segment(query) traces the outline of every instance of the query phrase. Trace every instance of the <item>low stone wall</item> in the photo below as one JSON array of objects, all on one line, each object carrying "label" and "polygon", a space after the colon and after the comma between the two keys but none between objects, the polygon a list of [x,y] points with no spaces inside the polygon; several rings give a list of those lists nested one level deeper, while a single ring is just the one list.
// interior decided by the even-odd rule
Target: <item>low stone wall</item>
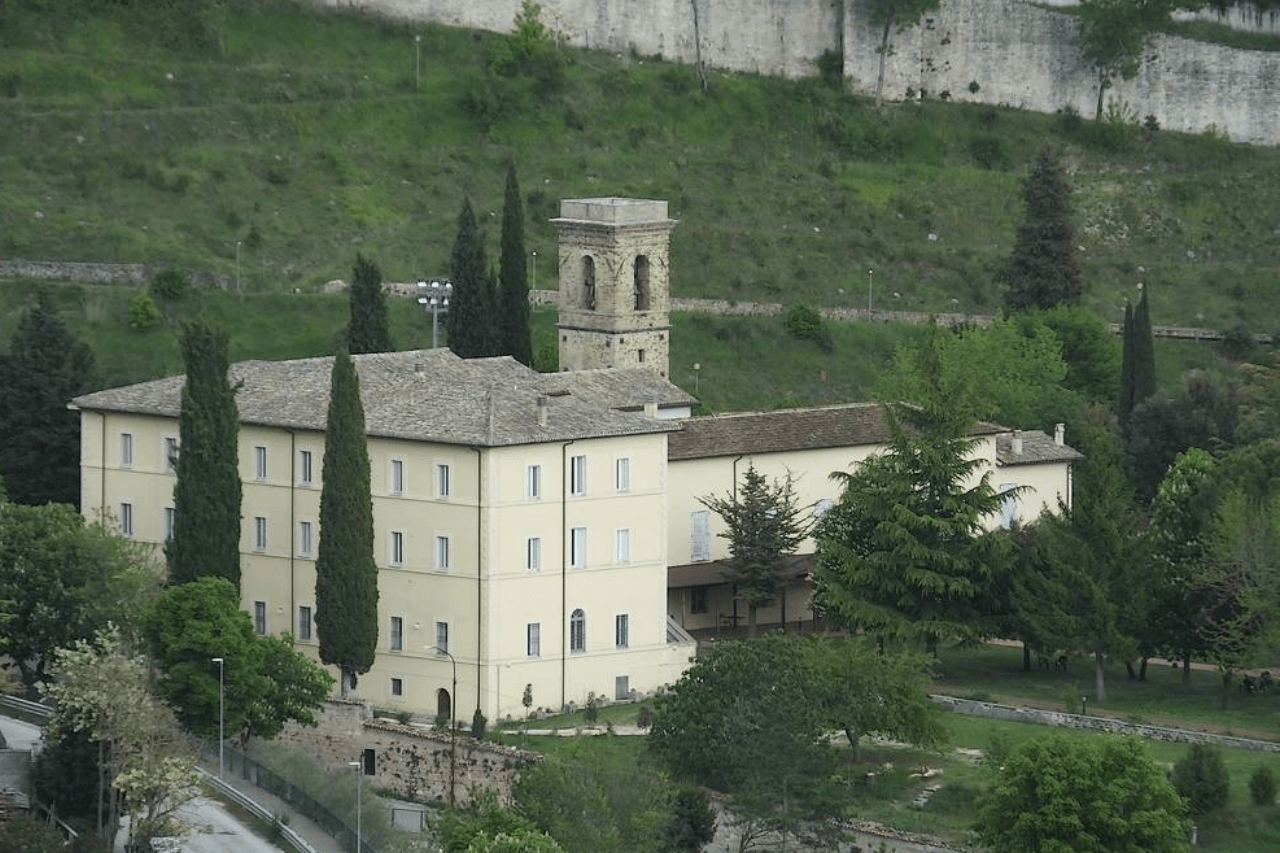
[{"label": "low stone wall", "polygon": [[374,719],[364,702],[331,699],[317,716],[317,726],[309,727],[290,723],[275,740],[296,745],[333,770],[345,770],[348,762],[358,759],[366,749],[374,749],[374,774],[365,782],[409,800],[425,802],[448,802],[451,782],[457,804],[465,804],[481,791],[492,791],[500,802],[508,805],[512,800],[512,789],[521,768],[541,759],[536,753],[475,740],[460,732],[455,741],[446,733],[384,719]]},{"label": "low stone wall", "polygon": [[1208,744],[1257,751],[1280,752],[1280,743],[1205,732],[1131,723],[1111,718],[1051,711],[1024,707],[1017,707],[940,695],[931,695],[932,702],[945,710],[972,716],[1139,736],[1145,739],[1168,742]]},{"label": "low stone wall", "polygon": [[[0,259],[0,278],[28,278],[40,280],[65,281],[116,285],[145,284],[164,267],[144,264],[120,264],[53,261],[36,261],[17,259]],[[229,289],[234,287],[234,278],[215,274],[186,270],[190,283],[199,286]]]}]

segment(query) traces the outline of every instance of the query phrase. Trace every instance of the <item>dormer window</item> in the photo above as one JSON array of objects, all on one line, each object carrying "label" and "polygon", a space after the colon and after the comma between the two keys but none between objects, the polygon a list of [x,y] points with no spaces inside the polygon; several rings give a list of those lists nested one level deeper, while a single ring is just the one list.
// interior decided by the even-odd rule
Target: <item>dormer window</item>
[{"label": "dormer window", "polygon": [[635,310],[648,310],[650,306],[649,275],[649,261],[646,255],[638,255],[635,260],[634,267],[634,280],[633,284],[634,306]]},{"label": "dormer window", "polygon": [[588,255],[583,257],[583,304],[586,309],[593,310],[596,308],[596,289],[594,259]]}]

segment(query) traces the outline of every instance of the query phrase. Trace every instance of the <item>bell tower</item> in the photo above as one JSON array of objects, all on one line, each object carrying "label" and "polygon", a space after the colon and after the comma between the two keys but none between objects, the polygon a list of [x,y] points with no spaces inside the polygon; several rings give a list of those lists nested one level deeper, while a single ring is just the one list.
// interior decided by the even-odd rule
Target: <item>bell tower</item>
[{"label": "bell tower", "polygon": [[559,231],[558,271],[559,275],[559,366],[561,371],[601,368],[648,368],[665,378],[669,373],[669,255],[670,233],[677,221],[668,218],[666,201],[606,197],[602,198],[561,200],[560,216],[552,221]]}]

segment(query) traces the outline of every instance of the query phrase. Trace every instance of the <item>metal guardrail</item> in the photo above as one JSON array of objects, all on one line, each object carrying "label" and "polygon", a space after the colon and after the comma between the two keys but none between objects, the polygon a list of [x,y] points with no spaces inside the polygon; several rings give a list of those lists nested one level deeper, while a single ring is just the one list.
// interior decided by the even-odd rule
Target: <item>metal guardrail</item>
[{"label": "metal guardrail", "polygon": [[205,781],[222,795],[256,817],[269,823],[280,833],[280,837],[299,853],[317,853],[316,849],[297,832],[281,821],[267,809],[231,785],[205,770],[198,768]]},{"label": "metal guardrail", "polygon": [[25,700],[15,696],[7,695],[0,695],[0,705],[7,706],[14,709],[46,720],[53,715],[53,709],[41,703]]}]

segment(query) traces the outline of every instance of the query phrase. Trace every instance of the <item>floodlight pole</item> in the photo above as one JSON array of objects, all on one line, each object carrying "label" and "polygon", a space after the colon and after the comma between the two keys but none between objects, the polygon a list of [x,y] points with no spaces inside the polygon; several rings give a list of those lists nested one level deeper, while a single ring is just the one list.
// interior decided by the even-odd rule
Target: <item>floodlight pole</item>
[{"label": "floodlight pole", "polygon": [[869,318],[872,310],[873,280],[873,269],[868,269],[868,289],[867,310]]},{"label": "floodlight pole", "polygon": [[356,768],[357,778],[357,806],[356,849],[356,853],[361,853],[363,848],[362,829],[362,777],[364,774],[363,759],[359,761],[348,762],[349,766]]},{"label": "floodlight pole", "polygon": [[433,279],[429,282],[422,278],[418,283],[418,303],[431,311],[433,321],[432,330],[432,349],[438,348],[438,318],[441,313],[447,313],[449,309],[449,303],[453,290],[453,285],[449,280]]},{"label": "floodlight pole", "polygon": [[224,657],[215,657],[210,660],[217,663],[219,668],[219,738],[218,747],[219,769],[219,780],[224,778],[224,704]]},{"label": "floodlight pole", "polygon": [[432,650],[449,658],[452,665],[452,682],[450,700],[451,755],[450,760],[450,787],[449,798],[451,807],[455,806],[456,774],[456,748],[457,726],[456,716],[457,696],[457,679],[456,660],[450,652],[438,646],[432,646]]}]

